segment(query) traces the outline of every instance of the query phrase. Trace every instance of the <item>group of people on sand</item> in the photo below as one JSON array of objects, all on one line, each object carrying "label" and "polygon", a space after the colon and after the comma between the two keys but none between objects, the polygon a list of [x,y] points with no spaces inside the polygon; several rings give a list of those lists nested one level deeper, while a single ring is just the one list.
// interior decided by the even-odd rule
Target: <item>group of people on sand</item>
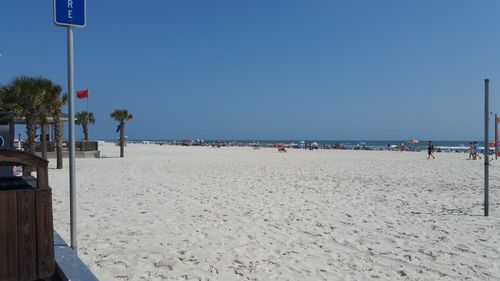
[{"label": "group of people on sand", "polygon": [[469,156],[468,160],[475,160],[479,158],[480,159],[482,159],[480,155],[480,149],[477,142],[475,141],[469,143]]}]

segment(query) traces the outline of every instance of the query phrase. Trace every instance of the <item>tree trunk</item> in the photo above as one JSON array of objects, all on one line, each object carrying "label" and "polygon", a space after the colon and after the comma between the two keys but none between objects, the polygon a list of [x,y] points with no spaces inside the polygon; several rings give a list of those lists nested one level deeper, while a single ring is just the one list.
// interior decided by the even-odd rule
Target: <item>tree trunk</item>
[{"label": "tree trunk", "polygon": [[82,124],[82,125],[84,136],[85,141],[88,141],[89,140],[88,129],[88,124]]},{"label": "tree trunk", "polygon": [[35,118],[26,116],[26,120],[27,140],[27,152],[32,154],[35,155],[35,150],[36,122]]},{"label": "tree trunk", "polygon": [[124,153],[125,137],[124,128],[124,124],[122,121],[120,124],[120,157],[122,158],[124,157]]},{"label": "tree trunk", "polygon": [[[35,155],[35,145],[36,125],[36,120],[34,117],[30,116],[26,116],[25,118],[26,122],[27,140],[27,152],[31,154]],[[30,167],[24,167],[23,170],[23,176],[31,176],[32,168]]]},{"label": "tree trunk", "polygon": [[40,136],[41,142],[41,152],[42,158],[46,160],[47,158],[47,133],[48,129],[47,126],[47,122],[43,121],[41,125],[41,132]]},{"label": "tree trunk", "polygon": [[14,117],[11,117],[11,120],[9,120],[9,129],[10,147],[8,148],[12,149],[15,149],[15,130]]},{"label": "tree trunk", "polygon": [[59,114],[54,114],[53,117],[54,123],[55,137],[54,135],[57,157],[57,169],[62,169],[63,167],[63,162],[62,141],[63,136],[62,129],[62,125],[61,123]]}]

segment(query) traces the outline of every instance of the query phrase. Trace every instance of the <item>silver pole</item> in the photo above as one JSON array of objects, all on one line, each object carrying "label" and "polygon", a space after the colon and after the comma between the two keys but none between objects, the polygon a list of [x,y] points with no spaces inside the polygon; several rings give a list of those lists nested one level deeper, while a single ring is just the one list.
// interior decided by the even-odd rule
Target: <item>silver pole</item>
[{"label": "silver pole", "polygon": [[485,89],[484,120],[484,217],[489,215],[489,158],[489,128],[488,124],[489,118],[489,79],[485,79]]},{"label": "silver pole", "polygon": [[73,48],[73,30],[71,26],[67,27],[68,65],[68,83],[69,125],[69,161],[70,195],[70,225],[71,247],[77,253],[77,238],[76,215],[76,188],[75,165],[75,133],[74,102],[74,68],[73,63],[74,59]]}]

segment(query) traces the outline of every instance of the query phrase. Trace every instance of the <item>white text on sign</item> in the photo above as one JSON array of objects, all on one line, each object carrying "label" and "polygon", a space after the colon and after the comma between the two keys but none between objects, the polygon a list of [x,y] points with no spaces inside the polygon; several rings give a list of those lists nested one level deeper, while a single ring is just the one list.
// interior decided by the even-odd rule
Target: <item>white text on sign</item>
[{"label": "white text on sign", "polygon": [[72,19],[73,5],[73,0],[68,0],[68,18],[71,19]]}]

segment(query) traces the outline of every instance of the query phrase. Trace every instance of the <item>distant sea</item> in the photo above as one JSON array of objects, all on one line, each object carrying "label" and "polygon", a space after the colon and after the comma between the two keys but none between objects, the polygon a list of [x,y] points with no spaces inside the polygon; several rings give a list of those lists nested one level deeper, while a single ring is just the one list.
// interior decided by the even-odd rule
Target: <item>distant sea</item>
[{"label": "distant sea", "polygon": [[[322,146],[329,146],[338,144],[342,144],[348,146],[357,146],[355,145],[363,146],[371,148],[385,148],[391,145],[399,146],[403,142],[406,146],[410,146],[423,149],[427,146],[427,140],[423,140],[416,144],[410,144],[408,140],[379,140],[375,141],[365,140],[305,140],[309,143],[316,142]],[[246,144],[259,142],[268,144],[281,143],[289,144],[292,143],[300,144],[300,142],[304,140],[243,140],[221,139],[227,143],[237,143]],[[468,147],[469,141],[457,141],[437,140],[433,142],[435,146],[463,146]],[[135,142],[149,141],[152,142],[171,142],[176,140],[153,140],[155,139],[134,140],[132,139],[128,141]],[[204,140],[205,143],[212,143],[217,140]],[[478,141],[478,145],[482,146],[484,142]]]}]

